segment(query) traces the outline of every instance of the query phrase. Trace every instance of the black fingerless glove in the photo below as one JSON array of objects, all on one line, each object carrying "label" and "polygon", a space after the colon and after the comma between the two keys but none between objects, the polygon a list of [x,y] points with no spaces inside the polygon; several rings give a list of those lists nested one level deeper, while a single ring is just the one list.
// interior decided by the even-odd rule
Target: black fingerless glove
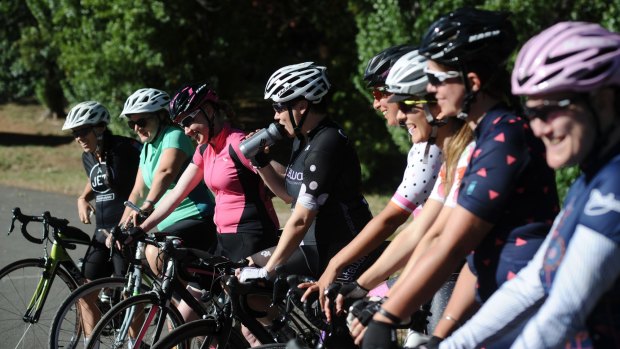
[{"label": "black fingerless glove", "polygon": [[254,157],[250,159],[251,164],[256,168],[262,168],[268,165],[272,159],[270,155],[262,151],[259,151]]},{"label": "black fingerless glove", "polygon": [[122,244],[127,245],[128,245],[136,241],[138,241],[143,240],[143,239],[146,234],[146,233],[142,228],[133,226],[127,230],[126,233],[122,234],[120,238],[119,239]]},{"label": "black fingerless glove", "polygon": [[444,339],[436,336],[432,336],[430,339],[424,346],[425,349],[438,349],[441,342]]},{"label": "black fingerless glove", "polygon": [[374,349],[378,348],[387,349],[398,349],[399,347],[397,340],[396,328],[390,324],[378,321],[371,320],[364,335],[361,349]]}]

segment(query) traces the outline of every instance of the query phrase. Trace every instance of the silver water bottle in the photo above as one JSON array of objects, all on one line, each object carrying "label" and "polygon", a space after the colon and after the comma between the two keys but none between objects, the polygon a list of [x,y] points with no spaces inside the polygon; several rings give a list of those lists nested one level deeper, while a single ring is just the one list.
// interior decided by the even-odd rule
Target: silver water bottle
[{"label": "silver water bottle", "polygon": [[272,123],[266,128],[260,130],[250,137],[242,141],[239,146],[241,151],[246,158],[249,159],[253,158],[260,150],[273,145],[284,137],[285,133],[284,127],[277,123]]}]

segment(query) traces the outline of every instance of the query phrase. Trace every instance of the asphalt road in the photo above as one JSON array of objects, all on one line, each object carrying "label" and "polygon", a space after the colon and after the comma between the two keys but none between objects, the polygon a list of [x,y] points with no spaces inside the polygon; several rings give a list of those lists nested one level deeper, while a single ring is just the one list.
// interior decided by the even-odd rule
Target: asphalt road
[{"label": "asphalt road", "polygon": [[[76,205],[76,197],[15,188],[0,185],[0,268],[20,259],[43,257],[43,245],[34,244],[26,240],[21,234],[18,222],[12,234],[7,236],[11,221],[13,208],[19,207],[24,215],[41,215],[44,211],[48,211],[55,217],[68,219],[71,225],[76,226],[92,236],[94,225],[86,225],[79,222]],[[26,304],[32,295],[12,287],[11,283],[0,283],[0,331],[2,335],[0,342],[0,348],[13,348],[20,339],[28,325],[19,320],[24,313],[23,306],[12,306],[19,303]],[[65,298],[64,294],[50,294],[57,290],[53,287],[47,300],[39,324],[29,327],[20,348],[47,348],[46,338],[49,324],[57,307]],[[77,250],[68,251],[74,260],[83,256],[86,250],[86,246],[78,246]],[[29,223],[28,228],[34,234],[40,232],[40,226],[35,223]],[[24,279],[38,279],[38,276],[23,276]]]}]

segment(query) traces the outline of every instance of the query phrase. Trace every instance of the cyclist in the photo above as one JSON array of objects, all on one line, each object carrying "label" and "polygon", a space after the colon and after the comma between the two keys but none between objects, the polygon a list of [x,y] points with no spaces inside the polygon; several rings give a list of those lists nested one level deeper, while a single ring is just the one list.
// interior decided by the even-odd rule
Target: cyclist
[{"label": "cyclist", "polygon": [[[114,227],[121,219],[123,212],[123,203],[129,196],[137,170],[141,145],[135,140],[125,137],[113,135],[107,127],[110,120],[109,111],[101,104],[92,100],[75,105],[70,111],[62,128],[63,131],[70,131],[82,149],[82,161],[88,179],[82,193],[77,200],[78,215],[82,223],[91,224],[91,214],[95,215],[96,225],[93,237],[83,259],[82,273],[88,281],[112,275],[119,276],[124,275],[127,265],[120,254],[113,254],[110,261],[110,250],[105,246],[106,232]],[[97,319],[83,318],[87,338]],[[82,302],[82,315],[91,314],[95,316],[96,312],[88,311],[89,304],[94,304],[95,299],[90,302]]]},{"label": "cyclist", "polygon": [[319,273],[323,270],[330,259],[344,246],[351,241],[372,217],[367,203],[360,190],[361,172],[358,158],[351,142],[342,129],[326,115],[323,99],[330,88],[325,67],[308,62],[283,67],[276,71],[267,82],[264,98],[273,100],[274,118],[283,127],[290,138],[295,137],[290,161],[285,174],[279,173],[269,161],[254,159],[259,173],[271,190],[286,202],[291,202],[293,212],[284,227],[280,240],[265,266],[261,268],[244,268],[241,272],[240,279],[268,278],[274,274],[276,266],[283,265],[308,233],[315,234]]},{"label": "cyclist", "polygon": [[398,107],[397,103],[388,103],[388,99],[392,94],[387,91],[385,82],[390,70],[397,60],[405,54],[415,49],[413,46],[405,45],[397,45],[385,49],[370,59],[365,70],[363,79],[367,82],[367,86],[371,91],[373,98],[373,108],[382,113],[386,120],[387,126],[400,126],[397,119]]},{"label": "cyclist", "polygon": [[[385,208],[367,224],[361,232],[354,239],[332,258],[317,283],[306,292],[304,299],[312,292],[319,291],[319,299],[322,305],[325,299],[324,292],[325,288],[339,277],[345,268],[376,249],[401,225],[413,214],[417,215],[431,191],[437,177],[442,161],[442,151],[434,142],[428,142],[431,134],[429,126],[423,118],[420,128],[425,132],[416,131],[411,136],[413,145],[408,154],[405,172],[401,183]],[[364,78],[373,90],[374,106],[384,112],[388,126],[400,125],[396,115],[400,115],[397,102],[388,103],[388,99],[397,91],[390,91],[386,83],[386,78],[397,60],[405,54],[410,55],[413,47],[401,45],[386,49],[369,61]],[[421,72],[418,76],[413,76],[413,85],[406,88],[425,88],[426,76]],[[353,275],[347,279],[340,278],[340,281],[353,281],[357,277]],[[380,91],[381,97],[377,98]]]},{"label": "cyclist", "polygon": [[545,142],[547,162],[553,169],[579,164],[582,174],[572,186],[548,236],[531,263],[497,291],[470,321],[441,344],[441,348],[477,347],[504,335],[507,328],[526,324],[511,348],[620,348],[619,302],[620,248],[618,239],[620,231],[620,183],[617,179],[620,163],[620,34],[611,32],[596,24],[581,22],[561,22],[545,30],[528,41],[520,51],[512,75],[512,92],[527,97],[527,115],[534,134]]},{"label": "cyclist", "polygon": [[216,202],[214,219],[217,229],[217,253],[233,260],[240,260],[252,254],[276,244],[279,225],[275,210],[262,180],[253,166],[240,152],[239,144],[245,136],[243,131],[233,128],[225,118],[232,116],[232,112],[218,97],[215,91],[206,83],[183,86],[175,95],[170,104],[170,119],[184,130],[186,135],[192,138],[198,145],[191,162],[181,176],[174,189],[161,201],[156,209],[139,227],[147,231],[169,214],[200,182],[204,182],[215,195]]},{"label": "cyclist", "polygon": [[[420,137],[429,139],[443,150],[445,162],[441,165],[441,169],[430,193],[429,199],[416,219],[401,232],[397,236],[380,257],[357,281],[356,287],[351,290],[351,286],[342,286],[341,293],[348,298],[357,298],[365,293],[360,291],[371,289],[370,295],[385,295],[387,286],[394,283],[392,279],[378,288],[372,289],[395,272],[403,267],[411,254],[425,234],[431,234],[444,226],[449,214],[456,205],[456,194],[468,160],[474,150],[473,134],[470,128],[463,121],[453,118],[438,121],[434,116],[440,113],[433,96],[427,93],[426,88],[428,80],[424,72],[427,60],[416,50],[405,55],[397,61],[387,77],[387,91],[395,94],[389,101],[398,101],[399,107],[398,119],[407,126],[413,142],[419,141]],[[427,328],[433,328],[449,297],[456,277],[454,276],[452,282],[446,284],[431,302],[431,313],[438,315],[431,319]],[[406,344],[411,346],[416,344],[408,341],[420,340],[419,335],[411,333]],[[342,307],[337,303],[337,309]]]},{"label": "cyclist", "polygon": [[[476,146],[461,183],[456,205],[441,233],[421,255],[411,259],[400,277],[389,293],[389,297],[374,316],[363,342],[365,349],[380,346],[387,348],[397,345],[390,339],[396,324],[407,318],[438,289],[466,255],[468,263],[464,266],[476,275],[476,285],[457,283],[452,298],[462,292],[473,294],[472,289],[476,289],[476,299],[483,303],[503,282],[512,277],[530,260],[547,233],[552,217],[557,213],[558,205],[553,171],[547,167],[543,154],[543,143],[534,137],[525,120],[517,115],[509,106],[510,98],[505,62],[516,44],[515,33],[506,13],[468,8],[461,8],[435,21],[423,37],[420,52],[429,58],[426,73],[429,80],[428,91],[434,93],[441,109],[438,119],[455,117],[466,121],[474,131]],[[473,303],[473,299],[464,299],[460,314],[446,314],[445,321],[461,320]],[[363,331],[357,330],[355,334],[360,343]],[[458,287],[467,286],[461,292]]]}]

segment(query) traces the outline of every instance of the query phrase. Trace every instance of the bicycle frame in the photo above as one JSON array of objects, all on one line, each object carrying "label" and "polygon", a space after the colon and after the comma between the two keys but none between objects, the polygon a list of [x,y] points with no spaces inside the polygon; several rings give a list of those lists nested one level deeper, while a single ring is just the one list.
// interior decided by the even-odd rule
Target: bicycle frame
[{"label": "bicycle frame", "polygon": [[37,323],[48,295],[57,273],[58,268],[63,267],[68,271],[74,282],[79,285],[85,281],[79,269],[64,247],[59,244],[58,242],[54,241],[49,256],[44,256],[44,269],[34,293],[27,307],[23,318],[25,322],[33,323]]}]

